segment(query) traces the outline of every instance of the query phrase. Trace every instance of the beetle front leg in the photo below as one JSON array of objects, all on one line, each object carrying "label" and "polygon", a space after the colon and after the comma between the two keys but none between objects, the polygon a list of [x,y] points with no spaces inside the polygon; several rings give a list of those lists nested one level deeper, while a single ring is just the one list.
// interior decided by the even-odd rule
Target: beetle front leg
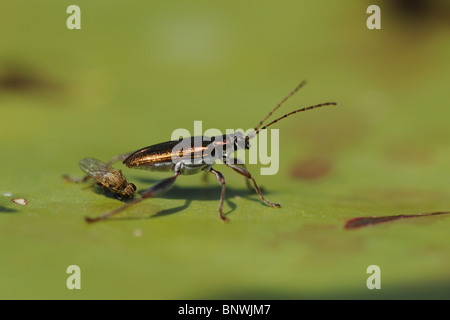
[{"label": "beetle front leg", "polygon": [[[233,158],[225,158],[223,161],[225,164],[227,161],[233,163],[231,164],[236,164],[236,165],[241,167],[248,171],[245,165],[240,159],[232,157]],[[251,184],[250,183],[250,182],[246,175],[245,178],[245,182],[248,189],[252,192],[256,191],[255,190]]]},{"label": "beetle front leg", "polygon": [[273,203],[266,199],[265,198],[262,194],[254,178],[253,178],[248,170],[240,166],[233,164],[228,163],[224,160],[224,164],[228,166],[238,173],[244,176],[250,180],[251,180],[254,186],[256,192],[262,201],[268,205],[272,207],[279,207],[282,206],[278,203]]},{"label": "beetle front leg", "polygon": [[222,221],[227,222],[228,220],[223,214],[223,212],[222,212],[225,195],[225,179],[222,173],[218,171],[213,169],[214,168],[209,168],[209,172],[213,173],[216,177],[219,183],[221,184],[222,188],[220,201],[218,209],[218,211],[222,220]]}]

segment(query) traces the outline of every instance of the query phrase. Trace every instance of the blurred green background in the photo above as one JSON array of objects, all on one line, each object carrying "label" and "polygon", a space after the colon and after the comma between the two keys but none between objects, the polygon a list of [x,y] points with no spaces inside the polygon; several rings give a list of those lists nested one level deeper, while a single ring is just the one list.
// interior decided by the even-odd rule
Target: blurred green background
[{"label": "blurred green background", "polygon": [[[450,298],[450,217],[446,215],[408,219],[352,230],[343,229],[346,221],[355,217],[427,213],[450,210],[450,87],[450,6],[448,1],[296,1],[124,1],[16,1],[0,1],[0,164],[0,299],[309,299]],[[81,176],[77,161],[87,156],[107,160],[112,156],[168,140],[175,128],[193,129],[194,120],[203,120],[203,128],[253,128],[265,114],[304,78],[309,83],[276,113],[281,115],[295,108],[334,100],[340,105],[297,115],[280,123],[280,170],[276,176],[260,176],[258,164],[249,167],[268,199],[282,204],[281,210],[268,207],[246,189],[243,178],[221,164],[215,167],[226,176],[228,197],[223,210],[231,222],[223,225],[217,214],[220,187],[212,175],[205,184],[200,175],[182,176],[168,194],[142,203],[116,216],[115,220],[89,225],[82,219],[119,207],[121,203],[85,185],[70,184],[62,180],[62,174]],[[169,175],[128,169],[117,165],[140,190]],[[67,7],[73,3],[81,7],[81,30],[66,29]],[[81,290],[66,289],[67,266],[75,264],[81,267]],[[373,3],[381,7],[381,30],[368,30],[366,8]],[[381,290],[368,290],[366,268],[375,264],[381,268]],[[12,197],[25,197],[30,204],[21,207],[11,202]]]}]

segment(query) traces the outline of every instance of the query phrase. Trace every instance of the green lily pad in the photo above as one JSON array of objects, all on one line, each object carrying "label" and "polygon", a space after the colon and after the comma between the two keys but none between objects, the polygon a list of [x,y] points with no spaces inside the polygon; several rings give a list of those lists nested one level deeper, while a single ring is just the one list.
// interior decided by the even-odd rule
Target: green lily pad
[{"label": "green lily pad", "polygon": [[[366,5],[354,0],[344,6],[331,0],[307,4],[289,0],[270,3],[161,2],[157,4],[128,1],[127,5],[79,0],[82,30],[67,30],[67,4],[57,1],[0,3],[0,124],[2,159],[0,169],[0,289],[1,299],[309,299],[450,298],[450,215],[429,213],[450,211],[449,59],[450,51],[448,25],[433,15],[448,3],[434,0],[427,14],[403,16],[393,7],[382,3],[382,30],[368,30]],[[335,100],[337,105],[295,115],[270,128],[279,128],[279,172],[275,175],[261,175],[262,163],[248,166],[267,198],[282,205],[279,209],[269,207],[247,189],[243,177],[221,164],[214,167],[225,175],[227,189],[224,212],[231,222],[223,224],[217,213],[221,188],[212,174],[206,182],[201,175],[181,176],[172,190],[160,197],[141,202],[106,221],[89,224],[83,219],[120,207],[124,203],[86,184],[69,184],[62,175],[83,176],[77,162],[88,156],[107,161],[110,157],[171,139],[172,130],[183,127],[193,133],[195,120],[202,120],[203,129],[251,129],[292,89],[304,78],[309,83],[275,113],[280,116],[294,109]],[[142,191],[170,174],[129,169],[119,163],[114,166]],[[344,226],[354,218],[422,214],[414,219],[401,219],[350,229]],[[379,265],[381,289],[367,289],[368,266]],[[81,290],[67,288],[68,266],[79,265]],[[12,198],[26,198],[26,206],[13,203]]]}]

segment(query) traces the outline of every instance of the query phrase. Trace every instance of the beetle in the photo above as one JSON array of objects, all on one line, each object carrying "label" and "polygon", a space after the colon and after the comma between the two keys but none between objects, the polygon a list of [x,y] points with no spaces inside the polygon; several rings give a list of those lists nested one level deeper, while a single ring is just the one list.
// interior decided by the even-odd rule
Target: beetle
[{"label": "beetle", "polygon": [[79,179],[64,176],[65,179],[71,182],[84,182],[92,178],[96,184],[101,186],[103,190],[107,189],[121,200],[124,200],[133,198],[137,187],[132,183],[128,183],[121,171],[113,168],[108,164],[94,158],[85,158],[79,161],[79,165],[81,170],[86,173],[86,177]]},{"label": "beetle", "polygon": [[113,163],[120,160],[129,168],[137,168],[155,171],[166,171],[174,173],[171,177],[163,179],[141,193],[141,197],[133,199],[123,206],[94,218],[85,217],[87,222],[93,222],[105,219],[145,199],[160,195],[170,189],[180,175],[190,175],[204,171],[214,174],[222,189],[218,208],[219,216],[222,221],[229,221],[223,214],[223,204],[225,196],[225,179],[222,173],[213,168],[214,159],[218,158],[222,160],[224,164],[251,181],[258,196],[264,203],[271,207],[280,207],[279,203],[271,202],[264,197],[254,178],[241,162],[232,156],[233,152],[240,149],[248,150],[250,146],[249,141],[261,132],[279,121],[296,113],[326,106],[338,105],[334,102],[327,102],[295,110],[280,117],[265,125],[266,120],[290,97],[300,89],[307,81],[303,81],[292,91],[247,135],[240,132],[218,136],[212,139],[208,137],[193,137],[160,143],[143,148],[131,153],[120,155],[111,159],[109,163]]}]

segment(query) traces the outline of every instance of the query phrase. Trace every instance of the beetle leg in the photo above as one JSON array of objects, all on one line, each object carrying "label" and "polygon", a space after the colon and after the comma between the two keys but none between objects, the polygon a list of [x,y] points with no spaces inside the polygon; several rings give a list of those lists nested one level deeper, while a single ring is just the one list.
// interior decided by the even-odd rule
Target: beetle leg
[{"label": "beetle leg", "polygon": [[252,181],[256,192],[262,201],[268,205],[272,207],[279,207],[282,206],[278,203],[273,203],[264,198],[255,180],[251,175],[248,170],[242,167],[237,165],[224,162],[224,163],[238,173],[244,176],[248,179]]},{"label": "beetle leg", "polygon": [[227,222],[228,220],[224,215],[223,217],[223,212],[222,212],[225,195],[225,179],[222,173],[213,169],[214,168],[209,168],[209,172],[214,173],[219,183],[221,184],[222,188],[221,196],[219,205],[218,210],[220,217],[223,220],[221,221]]},{"label": "beetle leg", "polygon": [[106,219],[111,216],[120,212],[128,208],[129,207],[138,203],[145,199],[149,198],[154,197],[163,193],[170,189],[173,185],[175,181],[180,174],[177,170],[173,176],[162,180],[151,187],[147,189],[142,193],[141,197],[131,200],[121,207],[103,214],[99,217],[93,218],[86,217],[85,220],[88,222],[94,222]]},{"label": "beetle leg", "polygon": [[[246,170],[247,170],[244,163],[239,159],[237,158],[231,157],[233,158],[226,158],[222,161],[225,163],[231,161],[232,164],[237,164],[235,165],[240,166]],[[251,184],[250,185],[250,181],[245,175],[245,180],[247,188],[251,191],[253,192],[255,190]]]},{"label": "beetle leg", "polygon": [[150,188],[145,190],[144,191],[139,199],[144,200],[144,199],[154,197],[159,195],[169,190],[173,185],[176,179],[176,178],[181,174],[177,172],[174,176],[162,180],[154,185]]}]

